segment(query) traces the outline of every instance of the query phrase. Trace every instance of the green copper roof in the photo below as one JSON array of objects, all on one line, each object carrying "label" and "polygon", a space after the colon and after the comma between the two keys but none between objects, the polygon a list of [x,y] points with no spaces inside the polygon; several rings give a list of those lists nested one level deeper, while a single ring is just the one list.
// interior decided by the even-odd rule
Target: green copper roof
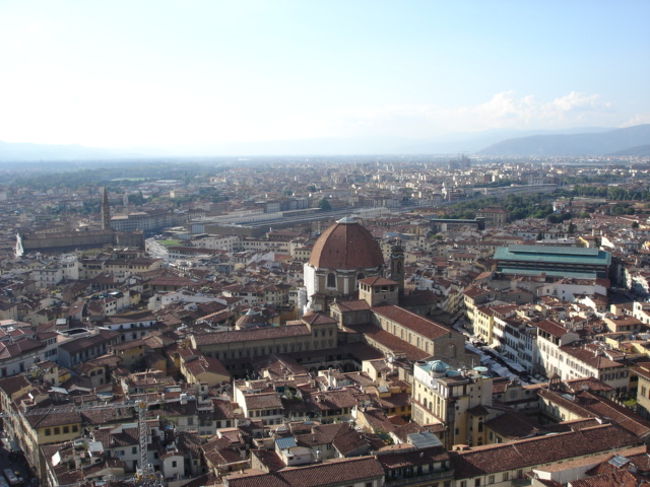
[{"label": "green copper roof", "polygon": [[583,264],[584,265],[599,265],[609,266],[611,262],[611,254],[605,251],[593,248],[561,247],[537,245],[513,245],[508,247],[499,247],[495,250],[494,259],[498,261],[517,261],[531,263]]}]

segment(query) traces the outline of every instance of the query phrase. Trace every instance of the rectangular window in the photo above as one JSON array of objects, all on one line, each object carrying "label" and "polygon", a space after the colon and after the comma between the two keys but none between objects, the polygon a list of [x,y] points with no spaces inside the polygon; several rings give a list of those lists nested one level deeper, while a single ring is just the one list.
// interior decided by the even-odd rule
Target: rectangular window
[{"label": "rectangular window", "polygon": [[60,429],[59,427],[55,427],[54,429],[54,433],[55,435],[59,435],[60,433]]},{"label": "rectangular window", "polygon": [[46,430],[45,428],[45,436],[49,436],[51,435],[51,431],[48,427]]},{"label": "rectangular window", "polygon": [[69,428],[68,426],[64,426],[63,429],[63,433],[65,434],[69,433]]}]

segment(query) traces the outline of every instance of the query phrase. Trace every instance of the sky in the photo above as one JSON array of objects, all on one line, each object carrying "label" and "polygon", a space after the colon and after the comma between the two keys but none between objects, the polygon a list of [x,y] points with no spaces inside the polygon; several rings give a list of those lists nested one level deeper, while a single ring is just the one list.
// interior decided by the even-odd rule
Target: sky
[{"label": "sky", "polygon": [[231,143],[341,137],[398,137],[420,139],[497,129],[553,130],[580,127],[619,127],[650,122],[650,2],[618,0],[404,1],[361,0],[185,1],[0,0],[0,141],[82,145],[111,148],[140,147],[208,147]]}]

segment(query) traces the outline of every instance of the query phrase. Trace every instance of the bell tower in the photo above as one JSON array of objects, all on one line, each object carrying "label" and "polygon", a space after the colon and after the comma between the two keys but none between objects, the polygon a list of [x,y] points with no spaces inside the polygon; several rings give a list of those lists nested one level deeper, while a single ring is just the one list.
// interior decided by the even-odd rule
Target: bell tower
[{"label": "bell tower", "polygon": [[111,226],[110,224],[111,220],[109,204],[108,199],[108,195],[106,187],[103,187],[102,192],[101,212],[102,230],[110,230]]},{"label": "bell tower", "polygon": [[391,248],[389,272],[389,278],[398,283],[399,294],[400,296],[404,294],[404,282],[405,276],[404,263],[405,259],[404,254],[404,250],[399,239],[395,239]]}]

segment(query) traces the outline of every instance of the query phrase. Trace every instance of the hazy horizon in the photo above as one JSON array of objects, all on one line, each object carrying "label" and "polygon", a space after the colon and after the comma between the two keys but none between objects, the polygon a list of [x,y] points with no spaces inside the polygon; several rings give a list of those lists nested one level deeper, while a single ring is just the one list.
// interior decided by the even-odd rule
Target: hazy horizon
[{"label": "hazy horizon", "polygon": [[221,146],[282,144],[288,141],[323,139],[351,139],[420,141],[481,134],[491,131],[555,131],[585,127],[615,128],[650,122],[650,63],[650,35],[644,22],[650,15],[650,3],[641,1],[605,2],[582,1],[568,2],[369,2],[239,1],[73,2],[7,1],[0,3],[0,42],[12,48],[0,51],[0,141],[42,144],[70,144],[119,150],[144,148],[174,153],[191,147],[197,155]]}]

